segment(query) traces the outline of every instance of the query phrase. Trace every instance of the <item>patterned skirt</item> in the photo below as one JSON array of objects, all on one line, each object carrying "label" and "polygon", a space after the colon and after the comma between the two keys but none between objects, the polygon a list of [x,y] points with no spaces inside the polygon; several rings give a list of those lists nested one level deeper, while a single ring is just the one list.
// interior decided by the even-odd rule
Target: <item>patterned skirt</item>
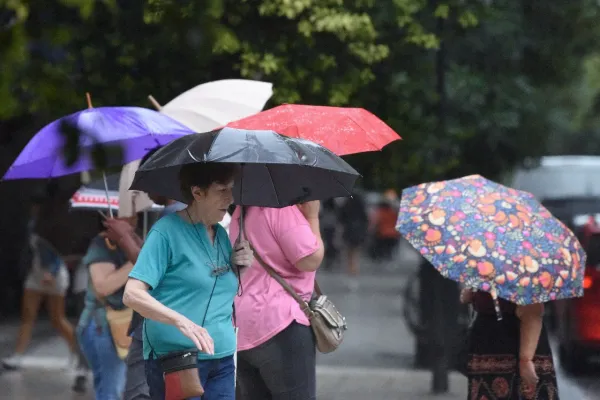
[{"label": "patterned skirt", "polygon": [[505,314],[503,320],[498,321],[495,315],[485,315],[479,314],[476,319],[471,330],[469,343],[468,381],[469,389],[468,400],[559,400],[558,390],[551,350],[545,328],[542,329],[537,350],[533,361],[539,378],[539,382],[535,390],[528,391],[521,383],[518,367],[519,336],[520,320],[513,314]]}]

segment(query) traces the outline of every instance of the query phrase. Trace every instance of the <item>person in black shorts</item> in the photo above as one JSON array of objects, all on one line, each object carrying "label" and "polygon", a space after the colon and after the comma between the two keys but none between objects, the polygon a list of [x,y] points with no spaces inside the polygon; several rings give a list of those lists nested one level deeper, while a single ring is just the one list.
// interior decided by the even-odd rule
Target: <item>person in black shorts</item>
[{"label": "person in black shorts", "polygon": [[347,260],[347,271],[350,278],[348,284],[350,289],[356,289],[358,285],[357,278],[359,274],[360,264],[360,254],[361,248],[367,237],[369,224],[365,201],[362,195],[354,192],[353,197],[347,199],[342,207],[340,208],[339,217],[343,230],[343,239]]}]

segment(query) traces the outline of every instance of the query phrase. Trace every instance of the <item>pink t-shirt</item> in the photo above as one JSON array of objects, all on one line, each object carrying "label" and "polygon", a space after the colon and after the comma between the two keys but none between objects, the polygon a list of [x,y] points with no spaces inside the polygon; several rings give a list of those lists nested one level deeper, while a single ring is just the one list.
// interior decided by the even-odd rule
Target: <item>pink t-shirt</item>
[{"label": "pink t-shirt", "polygon": [[[306,300],[310,300],[314,287],[315,272],[302,272],[294,266],[299,260],[317,251],[319,247],[318,241],[305,218],[296,206],[279,209],[251,207],[247,209],[245,219],[247,238],[264,261],[276,271]],[[265,342],[283,330],[294,321],[309,326],[309,321],[297,303],[283,287],[269,275],[256,260],[253,265],[242,274],[242,295],[235,298],[235,309],[238,332],[238,351],[251,349]],[[239,206],[233,214],[229,229],[230,241],[234,244],[238,236],[240,211]]]}]

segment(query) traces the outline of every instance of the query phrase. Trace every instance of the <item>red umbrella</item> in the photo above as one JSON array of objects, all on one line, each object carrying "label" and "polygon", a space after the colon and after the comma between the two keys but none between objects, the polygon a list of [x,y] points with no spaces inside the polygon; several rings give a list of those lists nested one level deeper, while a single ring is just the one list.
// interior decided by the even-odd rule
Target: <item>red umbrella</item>
[{"label": "red umbrella", "polygon": [[349,108],[292,104],[285,104],[230,123],[226,126],[235,128],[253,130],[272,130],[286,136],[310,140],[327,148],[337,155],[343,155],[380,150],[386,145],[393,141],[401,139],[401,137],[379,118],[362,108]]}]

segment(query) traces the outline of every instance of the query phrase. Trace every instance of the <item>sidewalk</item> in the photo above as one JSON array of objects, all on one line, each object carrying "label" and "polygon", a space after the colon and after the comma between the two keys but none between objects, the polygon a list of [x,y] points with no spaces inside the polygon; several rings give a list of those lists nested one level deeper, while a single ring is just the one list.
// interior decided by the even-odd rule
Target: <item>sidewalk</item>
[{"label": "sidewalk", "polygon": [[[19,328],[19,320],[15,318],[0,323],[0,358],[6,357],[12,353],[17,339]],[[32,338],[32,346],[35,346],[38,342],[43,340],[56,334],[56,332],[52,327],[49,319],[44,317],[37,321],[34,326]]]},{"label": "sidewalk", "polygon": [[350,291],[346,286],[347,279],[341,271],[327,272],[319,272],[318,277],[320,285],[348,320],[348,329],[342,346],[334,353],[318,356],[318,400],[396,400],[400,399],[413,400],[463,400],[467,398],[467,380],[459,374],[453,373],[450,377],[450,393],[434,396],[431,392],[431,372],[413,370],[414,338],[407,328],[402,315],[403,302],[402,291],[416,269],[419,258],[410,248],[400,248],[399,257],[394,261],[399,265],[395,270],[383,269],[379,266],[369,264],[366,260],[361,269],[360,286],[356,291]]},{"label": "sidewalk", "polygon": [[[444,395],[434,396],[429,393],[429,374],[405,370],[387,370],[351,368],[344,368],[318,367],[318,400],[414,400],[418,399],[427,400],[466,400],[466,381],[462,377],[453,375],[451,381],[452,392]],[[6,372],[0,376],[0,399],[37,400],[41,399],[50,400],[65,400],[70,399],[93,400],[90,383],[86,394],[78,395],[72,392],[70,388],[73,382],[72,373],[47,367],[43,369],[29,369],[23,372]]]},{"label": "sidewalk", "polygon": [[465,378],[458,374],[453,373],[450,377],[450,393],[438,395],[431,394],[430,385],[431,373],[426,371],[418,371],[407,369],[392,369],[349,367],[337,367],[319,366],[317,370],[318,382],[318,400],[361,400],[365,399],[382,400],[463,400],[467,398],[467,382]]}]

